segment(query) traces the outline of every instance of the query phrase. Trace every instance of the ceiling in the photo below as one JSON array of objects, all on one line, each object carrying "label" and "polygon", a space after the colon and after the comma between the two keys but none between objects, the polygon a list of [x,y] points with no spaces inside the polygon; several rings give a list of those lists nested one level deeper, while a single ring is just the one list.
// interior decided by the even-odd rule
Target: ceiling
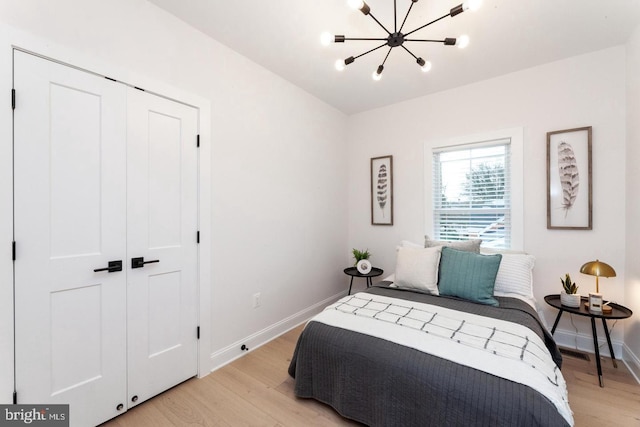
[{"label": "ceiling", "polygon": [[[185,22],[347,114],[353,114],[565,58],[625,43],[635,27],[640,24],[640,0],[484,0],[482,7],[476,12],[467,11],[452,18],[448,17],[415,33],[414,38],[439,39],[467,34],[471,40],[470,46],[463,50],[438,43],[404,43],[416,55],[432,62],[433,68],[429,73],[422,73],[414,58],[401,48],[394,48],[386,63],[381,82],[372,81],[371,74],[383,60],[389,48],[383,48],[358,59],[341,72],[334,70],[335,60],[358,55],[382,43],[367,41],[349,41],[324,47],[319,42],[321,33],[325,31],[350,37],[386,37],[385,31],[369,17],[348,7],[345,0],[234,0],[149,0]],[[403,32],[410,31],[444,15],[462,0],[421,0],[414,5]],[[373,14],[382,24],[393,32],[394,22],[393,1],[389,0],[366,0]],[[411,4],[411,0],[397,0],[400,23]]]}]

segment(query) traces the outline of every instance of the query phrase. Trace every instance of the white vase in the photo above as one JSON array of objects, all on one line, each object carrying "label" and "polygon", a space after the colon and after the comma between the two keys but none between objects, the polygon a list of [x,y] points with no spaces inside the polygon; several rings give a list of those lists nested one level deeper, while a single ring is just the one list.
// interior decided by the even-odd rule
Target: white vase
[{"label": "white vase", "polygon": [[579,294],[568,294],[563,291],[560,293],[561,304],[568,307],[576,308],[580,306],[581,298]]}]

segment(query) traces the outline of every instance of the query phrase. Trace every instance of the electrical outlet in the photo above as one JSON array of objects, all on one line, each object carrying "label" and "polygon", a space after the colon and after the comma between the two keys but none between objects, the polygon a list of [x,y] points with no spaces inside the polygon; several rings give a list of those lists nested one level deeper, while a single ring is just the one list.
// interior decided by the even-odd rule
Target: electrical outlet
[{"label": "electrical outlet", "polygon": [[254,294],[253,295],[253,307],[254,309],[260,307],[260,301],[261,293],[256,293]]}]

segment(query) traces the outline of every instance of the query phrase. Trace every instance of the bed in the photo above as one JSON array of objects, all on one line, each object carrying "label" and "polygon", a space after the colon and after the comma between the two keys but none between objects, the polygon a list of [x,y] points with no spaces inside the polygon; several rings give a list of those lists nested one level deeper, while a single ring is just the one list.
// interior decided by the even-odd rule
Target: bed
[{"label": "bed", "polygon": [[[301,398],[312,398],[329,405],[344,417],[372,426],[571,426],[573,422],[564,379],[560,371],[562,359],[553,339],[542,324],[533,304],[517,292],[496,291],[496,275],[493,276],[492,296],[495,303],[480,303],[455,295],[446,295],[443,276],[450,269],[444,265],[446,248],[437,262],[436,285],[441,291],[425,290],[424,286],[412,287],[396,277],[395,283],[387,281],[361,292],[344,297],[310,320],[299,337],[288,372],[295,380],[295,395]],[[514,256],[502,268],[512,268]],[[398,258],[397,268],[403,265]]]}]

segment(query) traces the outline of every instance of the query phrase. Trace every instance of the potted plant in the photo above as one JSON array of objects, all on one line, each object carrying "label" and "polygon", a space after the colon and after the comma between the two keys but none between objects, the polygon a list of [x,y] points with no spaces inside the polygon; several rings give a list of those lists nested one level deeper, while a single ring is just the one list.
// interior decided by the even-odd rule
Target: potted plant
[{"label": "potted plant", "polygon": [[371,255],[368,249],[364,251],[360,251],[360,250],[354,248],[352,251],[353,257],[354,255],[355,261],[354,266],[356,266],[359,261],[365,259],[369,259]]},{"label": "potted plant", "polygon": [[352,252],[355,259],[355,266],[358,272],[363,275],[371,272],[372,266],[368,259],[371,255],[368,249],[364,251],[361,251],[354,248]]},{"label": "potted plant", "polygon": [[577,294],[578,287],[576,283],[572,281],[569,274],[567,273],[564,280],[561,277],[560,279],[563,286],[563,289],[560,295],[561,299],[561,304],[570,307],[579,307],[580,305],[581,298],[579,294]]}]

